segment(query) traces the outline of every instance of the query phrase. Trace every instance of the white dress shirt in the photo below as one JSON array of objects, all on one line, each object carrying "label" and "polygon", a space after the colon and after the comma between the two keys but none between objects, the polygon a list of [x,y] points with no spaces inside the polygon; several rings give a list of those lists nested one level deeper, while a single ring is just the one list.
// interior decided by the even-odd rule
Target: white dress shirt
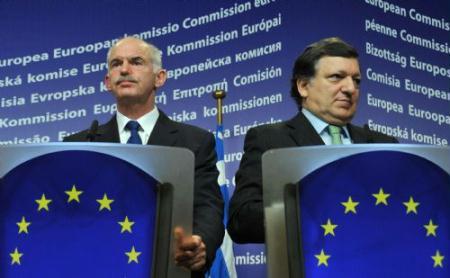
[{"label": "white dress shirt", "polygon": [[[140,124],[140,128],[138,132],[141,139],[144,145],[147,144],[149,138],[153,130],[157,120],[159,116],[159,110],[155,107],[152,111],[144,115],[138,119],[136,121]],[[130,119],[124,115],[117,111],[116,116],[119,134],[121,143],[126,144],[132,133],[127,129],[125,129],[126,124],[133,119]]]}]

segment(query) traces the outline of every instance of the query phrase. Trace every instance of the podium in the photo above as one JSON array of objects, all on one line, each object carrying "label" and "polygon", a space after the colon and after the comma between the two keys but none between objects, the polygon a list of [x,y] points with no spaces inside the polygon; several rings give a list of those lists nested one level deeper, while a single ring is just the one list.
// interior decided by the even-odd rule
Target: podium
[{"label": "podium", "polygon": [[0,277],[190,277],[190,273],[174,265],[172,254],[174,243],[172,230],[174,226],[182,226],[187,234],[192,234],[194,169],[194,154],[188,150],[180,148],[153,146],[143,146],[101,143],[56,143],[52,144],[0,146]]},{"label": "podium", "polygon": [[262,158],[263,180],[263,195],[265,219],[268,277],[450,277],[450,170],[450,148],[434,146],[392,144],[357,144],[359,145],[320,146],[278,149],[267,151]]}]

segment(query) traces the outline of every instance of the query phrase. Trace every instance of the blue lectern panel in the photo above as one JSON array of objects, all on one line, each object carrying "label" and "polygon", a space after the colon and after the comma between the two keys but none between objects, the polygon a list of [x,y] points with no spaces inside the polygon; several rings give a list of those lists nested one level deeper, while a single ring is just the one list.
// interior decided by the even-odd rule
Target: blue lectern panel
[{"label": "blue lectern panel", "polygon": [[150,277],[156,218],[157,181],[143,171],[123,160],[100,153],[85,151],[62,151],[37,157],[18,166],[4,176],[0,185],[0,277]]},{"label": "blue lectern panel", "polygon": [[349,156],[330,163],[311,173],[300,181],[299,198],[303,254],[306,277],[450,277],[450,197],[450,175],[429,160],[407,153],[384,151],[376,151]]}]

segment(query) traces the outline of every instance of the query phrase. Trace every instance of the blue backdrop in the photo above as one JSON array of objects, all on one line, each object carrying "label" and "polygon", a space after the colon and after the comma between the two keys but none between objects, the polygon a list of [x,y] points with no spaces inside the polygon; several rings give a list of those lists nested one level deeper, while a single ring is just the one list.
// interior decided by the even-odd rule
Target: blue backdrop
[{"label": "blue backdrop", "polygon": [[[224,89],[228,92],[224,109],[224,144],[227,179],[233,185],[234,175],[242,154],[242,143],[246,132],[251,126],[288,119],[298,110],[289,96],[289,81],[293,62],[307,44],[325,37],[339,36],[359,49],[363,79],[359,107],[354,123],[396,136],[401,142],[447,145],[450,138],[450,35],[450,2],[446,0],[424,1],[339,0],[335,1],[316,0],[286,1],[264,0],[243,1],[169,0],[162,2],[139,0],[58,1],[52,0],[18,1],[0,0],[0,15],[2,26],[0,52],[0,144],[55,142],[73,132],[88,128],[92,120],[107,121],[114,112],[114,100],[101,83],[105,74],[105,58],[107,50],[113,41],[126,35],[135,35],[155,43],[163,52],[163,63],[169,74],[169,80],[158,93],[158,106],[172,118],[211,130],[215,129],[215,102],[211,96],[212,89]],[[235,248],[237,270],[241,277],[251,272],[253,276],[264,273],[265,255],[263,245],[242,245]]]}]

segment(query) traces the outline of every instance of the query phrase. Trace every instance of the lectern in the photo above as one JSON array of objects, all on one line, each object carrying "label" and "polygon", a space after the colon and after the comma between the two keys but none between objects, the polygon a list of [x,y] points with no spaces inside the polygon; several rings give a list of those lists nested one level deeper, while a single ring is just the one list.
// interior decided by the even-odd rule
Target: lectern
[{"label": "lectern", "polygon": [[268,273],[270,277],[450,277],[450,149],[445,147],[395,144],[372,144],[366,145],[300,147],[266,151],[262,158],[264,203]]},{"label": "lectern", "polygon": [[101,143],[54,143],[56,144],[0,146],[0,277],[190,277],[190,273],[176,266],[172,257],[173,243],[172,229],[175,225],[183,227],[188,234],[192,232],[194,167],[194,155],[187,149],[156,146],[143,146]]}]

